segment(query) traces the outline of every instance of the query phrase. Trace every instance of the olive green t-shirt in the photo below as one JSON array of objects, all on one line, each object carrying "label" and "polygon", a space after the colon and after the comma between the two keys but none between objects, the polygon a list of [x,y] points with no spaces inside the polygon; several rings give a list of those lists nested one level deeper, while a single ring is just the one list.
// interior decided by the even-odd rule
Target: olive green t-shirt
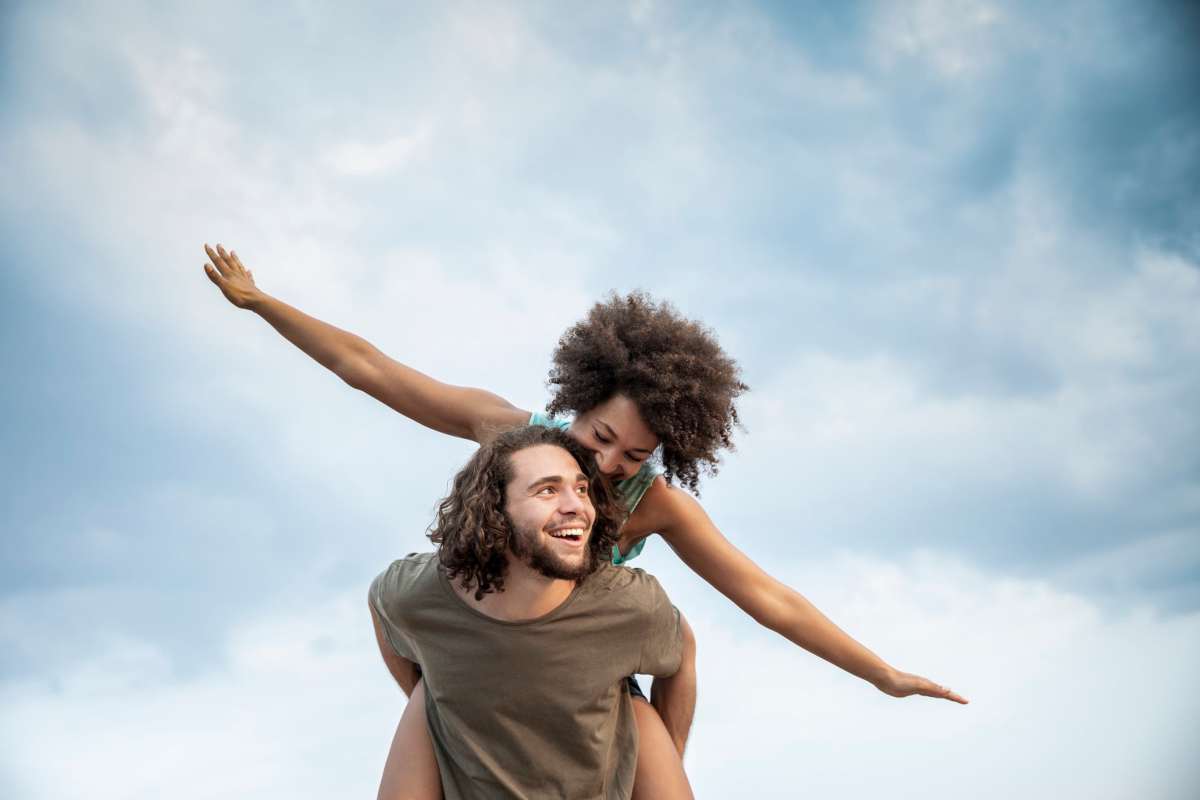
[{"label": "olive green t-shirt", "polygon": [[553,611],[534,620],[511,622],[485,616],[455,592],[433,553],[411,555],[392,564],[371,584],[370,599],[387,639],[398,655],[420,665],[424,677],[428,724],[447,800],[462,798],[628,798],[631,794],[637,755],[637,732],[625,677],[635,673],[666,677],[679,669],[682,645],[679,615],[655,579],[641,570],[604,564],[577,585],[569,597]]}]

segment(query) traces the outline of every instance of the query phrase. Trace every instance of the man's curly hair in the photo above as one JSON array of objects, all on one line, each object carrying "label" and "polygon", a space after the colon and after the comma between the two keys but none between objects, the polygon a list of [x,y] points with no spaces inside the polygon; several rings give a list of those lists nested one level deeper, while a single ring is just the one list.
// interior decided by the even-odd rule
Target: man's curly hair
[{"label": "man's curly hair", "polygon": [[593,568],[610,557],[626,515],[607,479],[600,473],[594,455],[562,430],[539,426],[524,426],[506,431],[480,447],[455,477],[450,495],[441,501],[428,537],[438,546],[438,557],[450,580],[460,579],[466,590],[474,587],[476,601],[491,591],[503,591],[507,553],[513,533],[506,511],[506,488],[513,477],[512,454],[536,445],[553,445],[565,450],[573,457],[588,480],[588,491],[595,513],[589,544]]},{"label": "man's curly hair", "polygon": [[646,424],[659,437],[665,480],[678,482],[696,494],[700,471],[716,475],[720,448],[733,449],[732,430],[739,422],[735,401],[749,387],[740,380],[740,368],[721,348],[712,332],[697,322],[682,317],[670,303],[657,303],[640,290],[622,297],[612,292],[604,302],[596,303],[584,320],[571,327],[558,341],[548,382],[554,394],[546,412],[582,414],[619,393],[632,399]]}]

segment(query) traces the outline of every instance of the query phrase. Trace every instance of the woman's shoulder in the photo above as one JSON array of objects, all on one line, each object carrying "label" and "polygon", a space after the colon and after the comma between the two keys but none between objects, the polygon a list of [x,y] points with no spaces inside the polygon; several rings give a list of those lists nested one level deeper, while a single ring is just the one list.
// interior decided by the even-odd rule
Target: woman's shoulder
[{"label": "woman's shoulder", "polygon": [[637,508],[655,481],[661,477],[661,472],[648,462],[642,464],[638,471],[630,477],[620,481],[616,485],[627,511],[632,514]]},{"label": "woman's shoulder", "polygon": [[686,528],[690,522],[694,522],[694,515],[704,513],[698,501],[684,489],[669,484],[662,474],[655,474],[646,487],[640,501],[627,522],[625,527],[636,533],[658,533],[667,537]]},{"label": "woman's shoulder", "polygon": [[548,415],[543,411],[534,411],[529,415],[528,424],[545,427],[554,427],[562,430],[566,430],[570,427],[571,421],[565,418],[555,418]]}]

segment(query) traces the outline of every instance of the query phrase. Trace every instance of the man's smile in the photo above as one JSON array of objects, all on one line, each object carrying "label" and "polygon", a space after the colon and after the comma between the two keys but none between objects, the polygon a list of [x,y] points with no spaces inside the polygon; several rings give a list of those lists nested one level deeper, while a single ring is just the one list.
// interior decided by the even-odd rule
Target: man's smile
[{"label": "man's smile", "polygon": [[586,528],[582,526],[572,526],[554,529],[547,532],[553,538],[561,540],[570,543],[582,543],[586,532]]}]

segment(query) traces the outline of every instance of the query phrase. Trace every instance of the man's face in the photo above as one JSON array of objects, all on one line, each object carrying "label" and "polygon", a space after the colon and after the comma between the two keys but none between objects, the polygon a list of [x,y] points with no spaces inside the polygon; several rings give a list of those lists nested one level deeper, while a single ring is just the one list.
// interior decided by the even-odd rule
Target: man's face
[{"label": "man's face", "polygon": [[545,576],[557,579],[577,580],[591,573],[595,566],[589,543],[595,512],[589,494],[588,480],[571,454],[560,447],[549,445],[535,445],[511,455],[512,477],[506,488],[506,513],[513,530],[510,548],[516,557]]}]

